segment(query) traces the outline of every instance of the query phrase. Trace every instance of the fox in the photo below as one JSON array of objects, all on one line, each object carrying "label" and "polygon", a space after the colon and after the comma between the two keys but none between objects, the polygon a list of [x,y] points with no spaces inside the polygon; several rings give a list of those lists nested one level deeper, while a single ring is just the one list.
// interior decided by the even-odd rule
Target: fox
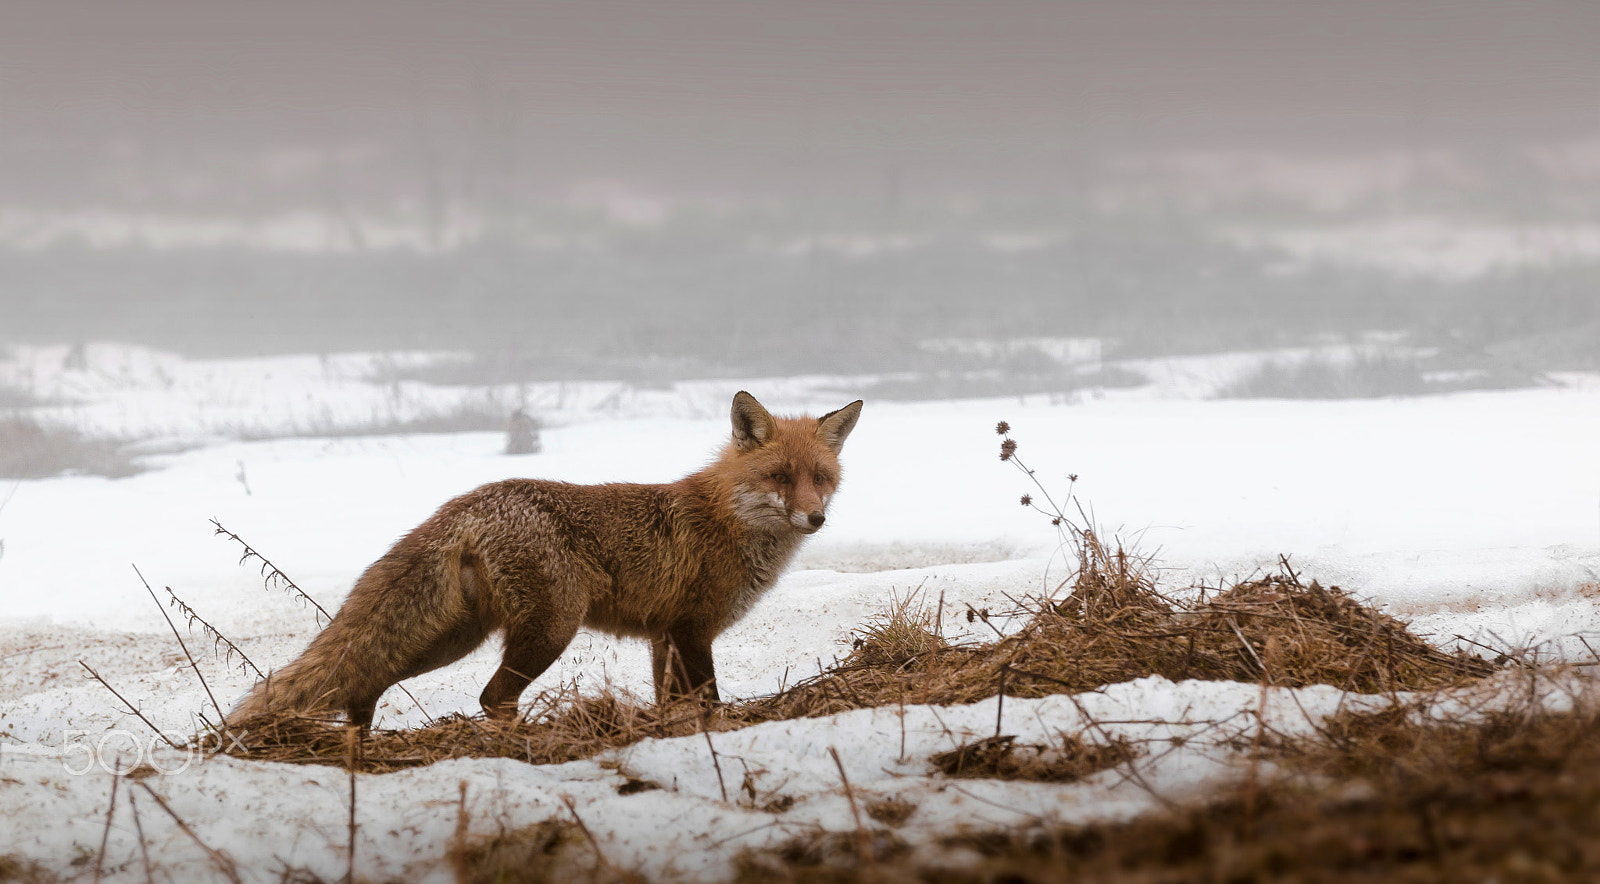
[{"label": "fox", "polygon": [[257,683],[226,717],[230,726],[277,715],[344,716],[349,725],[370,729],[378,700],[388,687],[455,662],[497,633],[503,635],[503,658],[478,699],[488,718],[514,722],[521,693],[559,658],[580,627],[649,641],[656,702],[687,697],[720,704],[712,655],[713,640],[736,622],[773,586],[807,537],[821,529],[841,478],[840,453],[864,406],[860,399],[820,417],[774,417],[749,392],[739,391],[731,402],[732,437],[708,466],[668,484],[611,483],[590,485],[522,478],[491,482],[452,499],[398,541],[360,576],[334,617],[297,658]]}]

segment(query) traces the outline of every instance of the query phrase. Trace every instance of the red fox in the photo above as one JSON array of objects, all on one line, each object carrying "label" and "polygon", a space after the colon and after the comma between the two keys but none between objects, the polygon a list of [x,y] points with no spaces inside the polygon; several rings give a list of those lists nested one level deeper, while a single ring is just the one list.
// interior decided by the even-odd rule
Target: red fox
[{"label": "red fox", "polygon": [[449,501],[365,571],[331,622],[299,657],[255,686],[228,716],[231,724],[267,715],[342,712],[358,727],[370,727],[378,699],[393,684],[459,660],[496,631],[504,632],[504,660],[479,697],[490,718],[515,719],[519,694],[558,658],[581,626],[650,640],[656,698],[697,695],[718,702],[711,643],[772,586],[806,537],[823,526],[828,504],[840,481],[839,453],[862,411],[860,399],[821,417],[774,418],[753,396],[741,390],[732,400],[732,440],[711,465],[671,484],[579,484],[519,478],[490,483]]}]

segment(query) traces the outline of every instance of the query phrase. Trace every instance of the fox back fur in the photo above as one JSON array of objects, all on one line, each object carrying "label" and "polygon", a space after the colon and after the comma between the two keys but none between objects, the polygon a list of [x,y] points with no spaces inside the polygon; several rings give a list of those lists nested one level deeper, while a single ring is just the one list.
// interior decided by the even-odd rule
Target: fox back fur
[{"label": "fox back fur", "polygon": [[512,719],[521,692],[556,660],[581,626],[650,640],[656,697],[699,694],[717,701],[711,643],[773,585],[804,539],[824,524],[827,505],[840,480],[839,452],[863,408],[859,400],[821,417],[776,418],[742,390],[732,401],[732,440],[712,464],[672,484],[579,484],[519,478],[488,484],[447,502],[364,572],[331,622],[298,658],[257,684],[228,716],[231,724],[269,715],[343,712],[356,726],[369,727],[379,698],[391,685],[459,660],[496,632],[504,633],[504,659],[479,699],[490,717]]}]

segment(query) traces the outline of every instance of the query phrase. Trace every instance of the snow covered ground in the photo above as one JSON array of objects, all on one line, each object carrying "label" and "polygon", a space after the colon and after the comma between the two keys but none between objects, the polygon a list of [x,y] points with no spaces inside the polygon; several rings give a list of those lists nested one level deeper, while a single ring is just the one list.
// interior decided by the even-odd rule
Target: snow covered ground
[{"label": "snow covered ground", "polygon": [[[80,476],[0,484],[0,850],[67,872],[91,872],[105,831],[111,766],[142,758],[170,772],[123,785],[105,854],[109,880],[144,880],[140,840],[126,795],[134,794],[150,859],[174,881],[221,877],[214,861],[143,792],[148,785],[207,846],[229,853],[247,880],[277,880],[283,868],[303,868],[329,879],[345,874],[348,781],[341,770],[191,758],[163,748],[77,665],[90,664],[164,729],[190,735],[208,703],[132,565],[161,592],[168,585],[264,667],[285,663],[317,628],[310,612],[286,594],[267,590],[230,540],[213,536],[211,517],[240,534],[330,609],[362,568],[445,499],[481,483],[515,474],[588,481],[670,479],[699,466],[726,437],[727,396],[745,386],[776,411],[835,408],[849,399],[846,378],[703,382],[650,391],[593,383],[532,391],[553,421],[540,455],[503,457],[500,433],[234,442],[232,432],[450,406],[465,391],[367,382],[373,356],[194,362],[128,348],[90,347],[91,364],[126,366],[113,371],[63,372],[56,352],[24,351],[0,376],[60,402],[49,414],[93,430],[167,438],[185,450],[151,456],[152,470],[121,480]],[[1492,645],[1540,644],[1552,658],[1587,659],[1600,637],[1600,383],[1572,376],[1565,386],[1405,400],[1318,402],[1200,400],[1201,383],[1237,372],[1237,359],[1148,365],[1157,385],[1064,403],[1046,397],[903,404],[870,401],[844,453],[846,478],[825,530],[808,542],[797,565],[716,648],[724,695],[756,696],[802,677],[846,650],[852,630],[912,588],[945,600],[947,634],[969,634],[964,605],[1009,610],[1008,598],[1049,588],[1063,572],[1049,524],[1016,502],[1032,486],[998,455],[997,420],[1010,421],[1022,456],[1052,491],[1077,473],[1076,494],[1099,523],[1158,555],[1166,590],[1245,576],[1289,553],[1300,572],[1371,599],[1447,647],[1457,635]],[[1180,748],[1157,742],[1134,779],[1114,769],[1071,786],[943,779],[929,773],[928,756],[995,731],[995,704],[870,710],[713,735],[729,794],[725,802],[705,738],[651,740],[589,760],[539,768],[506,760],[454,761],[396,774],[358,777],[358,877],[450,880],[444,852],[456,828],[462,783],[473,835],[577,813],[610,863],[667,879],[726,877],[733,855],[808,831],[855,828],[829,747],[835,747],[859,795],[903,797],[918,807],[898,833],[915,845],[960,827],[1129,816],[1193,794],[1240,769],[1226,738],[1256,728],[1258,712],[1282,730],[1304,729],[1348,700],[1329,688],[1262,692],[1260,686],[1148,679],[1077,697],[1005,702],[1003,729],[1033,743],[1084,730],[1086,714],[1136,741],[1189,736]],[[379,727],[408,727],[445,713],[471,710],[497,659],[493,648],[407,684],[422,709],[396,690],[379,706]],[[583,633],[531,692],[566,680],[648,694],[648,658],[642,645]],[[224,706],[251,681],[206,653],[201,661]],[[627,776],[660,784],[661,790],[619,795]],[[760,809],[779,795],[796,800],[786,813]]]}]

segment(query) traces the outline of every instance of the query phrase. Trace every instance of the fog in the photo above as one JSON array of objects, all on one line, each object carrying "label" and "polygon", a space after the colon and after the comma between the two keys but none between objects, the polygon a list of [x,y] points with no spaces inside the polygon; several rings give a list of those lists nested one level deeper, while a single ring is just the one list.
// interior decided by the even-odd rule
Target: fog
[{"label": "fog", "polygon": [[1526,371],[1592,366],[1600,354],[1600,296],[1596,295],[1600,192],[1600,9],[1585,3],[474,3],[10,3],[0,38],[0,344],[120,341],[204,356],[414,349],[465,350],[512,379],[918,371],[949,367],[947,339],[1095,338],[1122,355],[1206,352],[1391,336],[1449,352],[1458,363]]}]

